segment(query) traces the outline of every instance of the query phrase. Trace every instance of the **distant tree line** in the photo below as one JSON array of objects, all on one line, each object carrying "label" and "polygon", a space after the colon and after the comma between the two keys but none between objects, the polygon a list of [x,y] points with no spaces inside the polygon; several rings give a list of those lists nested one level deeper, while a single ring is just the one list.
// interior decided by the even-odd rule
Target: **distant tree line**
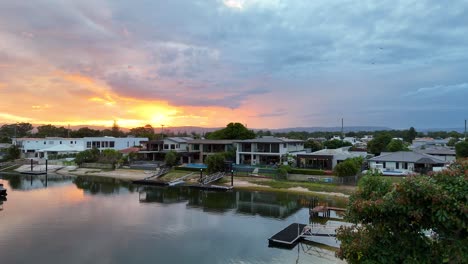
[{"label": "distant tree line", "polygon": [[[9,143],[13,137],[35,137],[39,138],[50,137],[67,137],[76,138],[106,136],[123,137],[131,135],[137,137],[146,137],[150,139],[159,139],[164,137],[177,136],[188,136],[196,138],[204,137],[208,139],[249,139],[257,137],[266,136],[284,137],[294,139],[307,140],[313,138],[324,138],[329,140],[335,136],[341,136],[340,132],[325,132],[321,131],[313,132],[308,132],[304,131],[300,132],[293,131],[289,132],[272,132],[268,130],[259,130],[255,132],[248,129],[240,123],[230,123],[225,128],[202,135],[193,131],[191,132],[184,131],[174,132],[169,129],[164,129],[155,128],[148,124],[144,126],[132,128],[127,132],[123,131],[116,123],[110,128],[100,130],[87,127],[82,127],[78,129],[69,129],[63,126],[55,126],[50,124],[38,126],[34,128],[32,124],[24,122],[19,123],[5,124],[0,127],[0,143]],[[416,137],[421,137],[444,138],[451,137],[457,139],[463,137],[463,134],[455,131],[448,132],[442,131],[422,133],[417,131],[412,127],[407,130],[362,131],[345,133],[345,137],[354,137],[361,138],[367,135],[371,135],[375,137],[381,134],[387,135],[391,138],[401,138],[406,142],[410,143]],[[337,141],[330,146],[325,146],[328,148],[336,148]],[[318,146],[310,146],[314,149]],[[453,145],[458,141],[454,140]]]},{"label": "distant tree line", "polygon": [[34,128],[32,124],[28,123],[15,123],[13,124],[5,124],[0,127],[0,143],[11,143],[12,138],[29,137],[43,138],[48,137],[68,137],[72,138],[93,137],[105,136],[122,137],[130,136],[141,137],[146,137],[150,139],[158,139],[171,136],[185,137],[190,136],[196,138],[200,138],[201,136],[194,132],[189,133],[180,131],[176,133],[167,129],[158,134],[153,127],[149,124],[142,127],[131,128],[128,132],[124,132],[116,123],[109,129],[100,130],[87,127],[83,127],[73,130],[74,129],[69,129],[63,126],[55,126],[50,124],[38,126]]}]

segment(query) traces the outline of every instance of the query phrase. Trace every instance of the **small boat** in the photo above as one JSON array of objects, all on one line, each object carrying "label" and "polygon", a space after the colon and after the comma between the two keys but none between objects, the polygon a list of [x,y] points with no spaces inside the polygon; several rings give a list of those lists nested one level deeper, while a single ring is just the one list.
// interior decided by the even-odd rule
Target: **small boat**
[{"label": "small boat", "polygon": [[7,195],[7,191],[3,186],[3,184],[0,184],[0,196],[6,196]]}]

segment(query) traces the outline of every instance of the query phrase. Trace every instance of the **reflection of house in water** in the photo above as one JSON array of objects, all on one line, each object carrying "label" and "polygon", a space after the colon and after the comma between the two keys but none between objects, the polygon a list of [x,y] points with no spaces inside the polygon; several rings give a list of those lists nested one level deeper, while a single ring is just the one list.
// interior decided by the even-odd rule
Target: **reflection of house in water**
[{"label": "reflection of house in water", "polygon": [[293,195],[272,193],[252,192],[237,192],[236,195],[237,211],[240,213],[258,215],[256,214],[266,217],[285,218],[293,214],[303,207],[301,205],[298,201],[300,200],[298,196]]},{"label": "reflection of house in water", "polygon": [[266,217],[283,218],[288,217],[303,207],[299,202],[300,198],[294,195],[272,193],[250,192],[217,192],[186,188],[187,187],[176,187],[172,188],[162,187],[148,187],[140,191],[139,198],[140,202],[149,203],[153,202],[167,204],[184,202],[187,201],[187,208],[199,208],[204,211],[224,213],[230,210],[234,210],[239,213],[253,215],[258,215]]},{"label": "reflection of house in water", "polygon": [[97,176],[78,176],[72,181],[78,188],[83,190],[92,194],[110,194],[126,192],[133,192],[135,187],[127,182],[112,178],[103,177]]},{"label": "reflection of house in water", "polygon": [[3,209],[3,203],[8,200],[7,199],[5,196],[0,196],[0,211],[4,210]]},{"label": "reflection of house in water", "polygon": [[56,174],[40,175],[23,175],[15,173],[13,174],[2,174],[2,178],[9,181],[8,182],[11,188],[15,190],[22,190],[24,191],[44,188],[49,187],[58,186],[70,182],[72,178],[68,176],[60,175]]},{"label": "reflection of house in water", "polygon": [[143,203],[152,203],[171,204],[175,203],[186,202],[189,198],[189,188],[176,188],[154,187],[145,187],[139,191],[139,201]]}]

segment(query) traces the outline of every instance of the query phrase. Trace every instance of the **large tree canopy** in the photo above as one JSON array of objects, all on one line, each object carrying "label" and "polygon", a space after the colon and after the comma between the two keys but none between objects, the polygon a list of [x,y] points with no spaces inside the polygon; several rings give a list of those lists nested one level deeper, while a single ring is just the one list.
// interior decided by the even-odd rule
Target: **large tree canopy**
[{"label": "large tree canopy", "polygon": [[211,133],[207,134],[207,138],[210,139],[238,139],[242,140],[247,139],[251,139],[255,138],[255,134],[252,130],[248,130],[245,126],[240,123],[229,123],[225,128],[215,131]]},{"label": "large tree canopy", "polygon": [[336,253],[340,258],[345,259],[350,263],[465,263],[468,258],[468,209],[467,205],[468,195],[468,159],[455,162],[450,169],[428,176],[418,176],[408,177],[398,184],[393,185],[379,176],[371,175],[366,176],[360,181],[358,189],[350,198],[350,202],[348,208],[347,219],[356,225],[349,227],[342,227],[338,230],[337,237],[341,242],[340,250]]},{"label": "large tree canopy", "polygon": [[456,144],[455,145],[456,153],[457,157],[461,158],[465,158],[468,157],[468,141],[465,140],[465,141],[460,142]]},{"label": "large tree canopy", "polygon": [[390,142],[391,142],[392,138],[389,134],[385,133],[380,133],[382,134],[378,134],[375,138],[368,142],[367,149],[368,147],[368,152],[372,153],[373,154],[378,155],[382,152],[386,150],[386,148]]}]

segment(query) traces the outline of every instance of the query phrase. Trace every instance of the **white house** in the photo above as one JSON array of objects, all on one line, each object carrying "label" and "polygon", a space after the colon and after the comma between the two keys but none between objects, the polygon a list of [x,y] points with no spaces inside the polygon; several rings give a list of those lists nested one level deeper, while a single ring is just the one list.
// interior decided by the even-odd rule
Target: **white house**
[{"label": "white house", "polygon": [[444,167],[446,161],[443,160],[431,155],[410,151],[400,151],[398,152],[391,152],[383,153],[379,156],[369,159],[369,167],[372,169],[376,169],[381,170],[384,174],[399,175],[403,175],[409,173],[426,173],[435,170],[439,170]]},{"label": "white house", "polygon": [[13,143],[19,147],[24,157],[29,158],[33,157],[42,158],[48,158],[48,154],[64,154],[77,153],[87,149],[96,148],[100,150],[109,149],[120,150],[135,146],[141,146],[143,142],[148,141],[148,138],[142,138],[128,137],[124,138],[106,137],[95,137],[73,138],[49,137],[44,138],[19,138],[13,139]]},{"label": "white house", "polygon": [[236,164],[263,165],[267,165],[280,164],[283,157],[289,154],[295,156],[300,153],[305,153],[304,146],[304,142],[301,140],[282,138],[278,138],[270,136],[265,136],[260,138],[245,140],[239,140],[235,142],[237,150],[236,151]]}]

